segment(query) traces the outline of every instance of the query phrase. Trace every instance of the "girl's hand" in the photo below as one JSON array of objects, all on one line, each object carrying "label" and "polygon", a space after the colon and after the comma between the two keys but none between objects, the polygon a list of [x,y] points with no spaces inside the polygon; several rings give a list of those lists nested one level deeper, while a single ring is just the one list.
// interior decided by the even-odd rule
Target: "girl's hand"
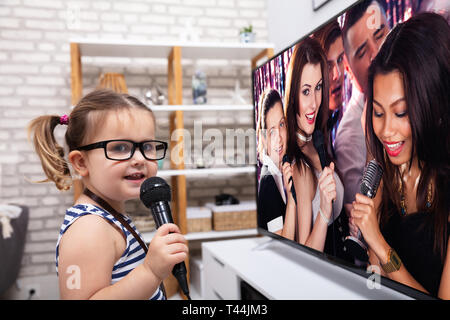
[{"label": "girl's hand", "polygon": [[292,178],[292,168],[290,163],[289,162],[285,162],[282,166],[282,171],[283,181],[284,187],[287,193],[289,198],[292,197],[291,189],[293,181]]},{"label": "girl's hand", "polygon": [[324,215],[328,218],[330,218],[332,213],[332,201],[336,199],[336,185],[334,175],[334,164],[335,163],[331,162],[329,167],[325,167],[322,172],[319,178],[318,182],[320,194],[320,207]]},{"label": "girl's hand", "polygon": [[182,262],[186,259],[188,252],[188,248],[186,244],[186,240],[180,232],[179,228],[174,224],[165,224],[160,226],[155,235],[150,243],[148,251],[144,261],[145,266],[159,279],[162,281],[170,274],[175,264]]},{"label": "girl's hand", "polygon": [[353,207],[351,211],[351,216],[350,220],[358,227],[368,245],[373,248],[378,243],[382,236],[379,228],[379,224],[377,215],[373,199],[358,193],[353,203]]}]

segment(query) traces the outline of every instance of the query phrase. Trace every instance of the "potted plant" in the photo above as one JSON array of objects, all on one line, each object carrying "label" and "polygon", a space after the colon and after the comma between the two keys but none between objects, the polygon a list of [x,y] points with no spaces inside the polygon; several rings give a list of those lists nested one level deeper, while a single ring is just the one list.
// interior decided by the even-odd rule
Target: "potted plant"
[{"label": "potted plant", "polygon": [[246,43],[253,42],[255,37],[255,33],[253,32],[253,28],[251,24],[247,27],[244,27],[240,29],[239,33],[241,42]]}]

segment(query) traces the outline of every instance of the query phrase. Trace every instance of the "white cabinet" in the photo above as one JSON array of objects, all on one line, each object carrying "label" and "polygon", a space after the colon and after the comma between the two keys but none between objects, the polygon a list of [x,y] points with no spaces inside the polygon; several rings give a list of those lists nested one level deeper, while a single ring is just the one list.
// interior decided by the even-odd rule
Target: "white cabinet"
[{"label": "white cabinet", "polygon": [[240,280],[234,271],[213,252],[203,245],[202,255],[203,253],[203,269],[204,275],[203,280],[206,282],[203,284],[204,290],[204,299],[209,300],[209,299],[216,300],[235,300],[240,299]]},{"label": "white cabinet", "polygon": [[283,242],[266,237],[256,237],[251,238],[202,243],[203,263],[205,290],[204,299],[241,299],[241,281],[244,281],[263,296],[269,299],[293,300],[304,299],[384,299],[388,300],[422,298],[414,289],[408,290],[397,284],[395,287],[403,292],[397,291],[385,285],[391,281],[383,278],[380,287],[376,289],[367,284],[369,275],[362,271],[355,271],[322,258],[321,254],[315,255],[304,249],[296,248]]}]

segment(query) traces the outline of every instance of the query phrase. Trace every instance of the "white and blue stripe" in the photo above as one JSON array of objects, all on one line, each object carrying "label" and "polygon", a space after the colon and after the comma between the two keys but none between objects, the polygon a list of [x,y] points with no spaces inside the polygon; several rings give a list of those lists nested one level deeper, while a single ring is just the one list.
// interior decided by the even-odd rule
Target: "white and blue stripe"
[{"label": "white and blue stripe", "polygon": [[[65,217],[62,225],[60,231],[56,247],[56,271],[58,274],[59,245],[62,237],[66,230],[79,218],[85,215],[91,214],[99,216],[115,224],[124,234],[126,238],[126,248],[123,254],[116,262],[113,267],[111,278],[111,285],[119,281],[145,260],[146,253],[131,233],[116,219],[108,212],[101,208],[91,204],[79,204],[67,209]],[[164,295],[159,287],[150,299],[153,300],[164,300]],[[142,237],[130,218],[124,215],[123,217],[142,239]]]}]

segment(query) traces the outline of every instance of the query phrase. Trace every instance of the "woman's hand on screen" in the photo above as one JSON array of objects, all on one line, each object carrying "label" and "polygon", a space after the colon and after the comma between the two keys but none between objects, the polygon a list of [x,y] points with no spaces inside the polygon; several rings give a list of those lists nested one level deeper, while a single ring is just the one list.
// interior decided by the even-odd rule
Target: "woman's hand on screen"
[{"label": "woman's hand on screen", "polygon": [[365,240],[370,247],[374,247],[375,243],[380,239],[381,233],[373,199],[358,193],[355,198],[351,212],[351,221],[358,227],[362,234]]},{"label": "woman's hand on screen", "polygon": [[319,178],[318,182],[320,194],[320,207],[323,213],[329,218],[331,217],[332,209],[332,201],[336,199],[336,184],[334,176],[334,164],[335,163],[331,162],[329,167],[325,167],[322,172]]}]

